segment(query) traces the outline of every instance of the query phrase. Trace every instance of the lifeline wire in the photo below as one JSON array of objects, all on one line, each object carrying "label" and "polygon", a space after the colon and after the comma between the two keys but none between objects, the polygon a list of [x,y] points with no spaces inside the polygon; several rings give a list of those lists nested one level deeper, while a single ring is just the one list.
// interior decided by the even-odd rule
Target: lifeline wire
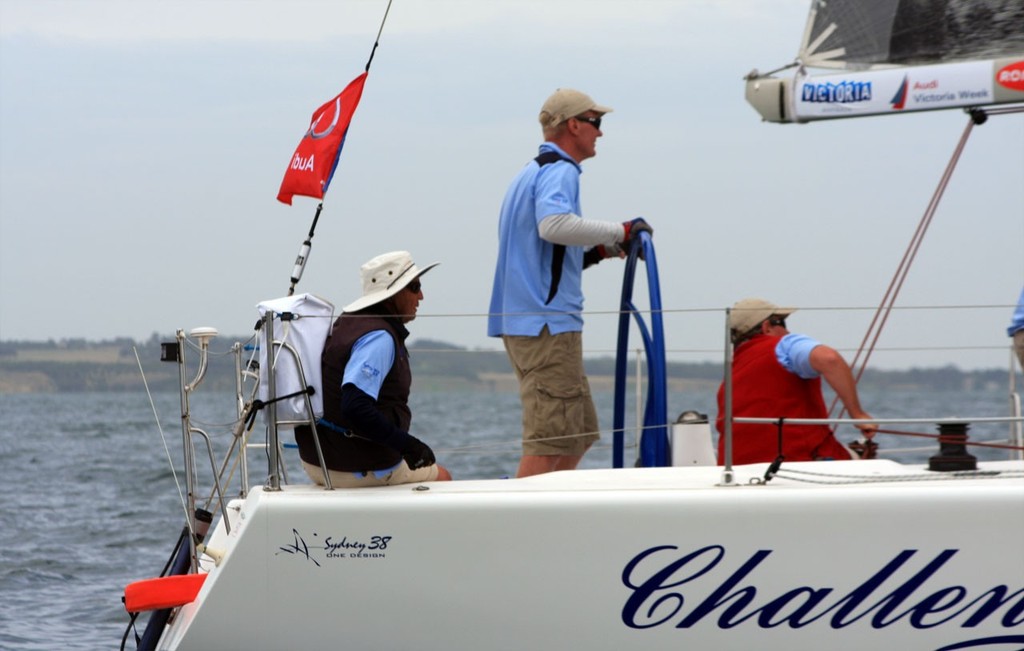
[{"label": "lifeline wire", "polygon": [[[885,429],[879,428],[875,432],[902,436],[927,438],[941,441],[951,437],[947,434],[937,434],[899,430]],[[967,440],[957,442],[961,445],[1011,450],[1024,450],[1024,447],[1006,444],[979,442]]]}]

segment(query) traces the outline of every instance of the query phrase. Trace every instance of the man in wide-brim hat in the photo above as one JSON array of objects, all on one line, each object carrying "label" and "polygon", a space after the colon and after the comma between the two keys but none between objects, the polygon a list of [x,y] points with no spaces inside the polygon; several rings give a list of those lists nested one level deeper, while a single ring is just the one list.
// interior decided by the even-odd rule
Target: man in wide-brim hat
[{"label": "man in wide-brim hat", "polygon": [[[394,251],[377,256],[361,266],[362,296],[343,308],[343,313],[335,322],[322,355],[324,413],[315,428],[333,487],[363,487],[451,479],[450,473],[437,463],[430,447],[409,433],[411,417],[408,401],[411,384],[411,374],[405,341],[409,334],[405,324],[414,319],[423,294],[420,277],[439,263],[418,268],[407,251]],[[311,428],[298,427],[295,433],[304,469],[316,483],[325,484]]]}]

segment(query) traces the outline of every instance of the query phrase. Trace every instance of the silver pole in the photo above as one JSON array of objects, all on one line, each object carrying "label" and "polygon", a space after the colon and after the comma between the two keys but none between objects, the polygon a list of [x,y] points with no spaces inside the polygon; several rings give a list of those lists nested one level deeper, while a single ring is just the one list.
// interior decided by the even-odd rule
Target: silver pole
[{"label": "silver pole", "polygon": [[[241,424],[246,415],[244,405],[243,388],[244,390],[243,373],[242,348],[239,342],[235,342],[232,348],[234,354],[235,366],[236,401],[236,414]],[[247,432],[241,427],[237,439],[239,454],[240,488],[242,497],[248,495],[249,488],[248,483],[247,450]]]},{"label": "silver pole", "polygon": [[280,490],[278,439],[276,408],[276,384],[274,362],[275,357],[274,336],[274,325],[275,312],[269,310],[264,317],[265,321],[264,325],[266,337],[265,361],[267,370],[267,396],[266,415],[268,423],[268,489],[272,491]]},{"label": "silver pole", "polygon": [[[180,406],[182,433],[183,459],[185,478],[186,502],[186,516],[188,529],[192,534],[196,531],[194,517],[196,507],[194,461],[191,440],[190,407],[189,394],[191,389],[187,381],[185,357],[186,356],[185,333],[180,328],[176,333],[176,342],[178,349],[178,364],[180,388]],[[197,565],[197,558],[195,546],[195,536],[189,534],[190,554],[193,572]]]},{"label": "silver pole", "polygon": [[[1016,388],[1016,366],[1017,362],[1015,352],[1012,345],[1009,352],[1010,357],[1009,364],[1009,392],[1010,414],[1014,417],[1020,418],[1022,414],[1021,400]],[[1016,422],[1009,425],[1009,438],[1010,444],[1019,447],[1024,446],[1024,423]],[[1010,459],[1024,459],[1024,450],[1019,450],[1015,452],[1010,450]]]},{"label": "silver pole", "polygon": [[725,437],[724,448],[723,471],[721,486],[737,486],[733,467],[733,400],[732,371],[733,349],[729,324],[731,312],[731,308],[726,308],[725,315],[724,387],[724,431],[721,435]]}]

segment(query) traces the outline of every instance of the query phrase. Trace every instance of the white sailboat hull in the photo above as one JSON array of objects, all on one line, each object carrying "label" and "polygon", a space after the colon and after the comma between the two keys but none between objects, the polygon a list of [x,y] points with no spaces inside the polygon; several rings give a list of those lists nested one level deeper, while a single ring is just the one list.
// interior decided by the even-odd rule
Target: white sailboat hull
[{"label": "white sailboat hull", "polygon": [[863,477],[872,483],[812,476],[815,480],[848,482],[827,485],[777,477],[765,485],[748,483],[764,474],[766,464],[738,467],[737,486],[722,486],[718,467],[593,470],[555,473],[519,480],[467,481],[332,491],[313,486],[288,486],[279,491],[254,490],[228,507],[232,533],[219,521],[208,546],[223,556],[218,566],[206,556],[200,566],[210,573],[196,600],[180,609],[157,646],[162,649],[282,649],[319,647],[345,649],[644,649],[935,650],[951,648],[1019,649],[1024,647],[1024,461],[979,463],[987,477],[935,480],[950,475],[884,461],[785,463],[782,468]]}]

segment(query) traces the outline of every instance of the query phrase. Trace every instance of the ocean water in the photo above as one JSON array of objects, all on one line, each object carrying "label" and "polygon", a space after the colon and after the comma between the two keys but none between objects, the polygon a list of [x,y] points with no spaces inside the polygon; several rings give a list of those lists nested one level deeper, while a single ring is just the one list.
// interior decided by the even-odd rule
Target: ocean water
[{"label": "ocean water", "polygon": [[[114,649],[119,647],[128,619],[120,600],[129,582],[159,574],[183,525],[183,511],[171,465],[180,472],[182,454],[177,393],[154,394],[155,412],[144,391],[119,393],[0,395],[0,452],[4,497],[0,520],[0,649],[37,651]],[[498,478],[514,474],[519,454],[519,404],[517,394],[482,391],[435,391],[413,394],[414,433],[428,441],[457,478]],[[866,409],[877,417],[1004,416],[1009,412],[1005,389],[974,392],[866,391],[861,394]],[[202,396],[201,391],[192,402],[193,412],[215,442],[218,463],[230,440],[231,398],[223,395]],[[932,440],[878,436],[882,451],[906,462],[922,463],[937,450]],[[672,395],[668,404],[671,418],[687,408],[714,415],[711,391]],[[586,468],[611,466],[610,434],[581,463]],[[971,440],[1006,440],[1007,425],[978,424],[971,428]],[[595,393],[602,426],[607,432],[612,423],[612,393]],[[306,483],[293,450],[286,454],[291,482]],[[260,452],[249,452],[253,483],[265,468]],[[971,452],[982,459],[1008,458],[1004,450],[974,448]],[[837,433],[844,442],[857,438],[854,430],[847,425]],[[199,453],[200,474],[210,465],[204,450]],[[934,433],[934,426],[892,426]],[[626,427],[635,421],[631,407],[627,410]],[[907,447],[925,450],[893,452]],[[627,462],[636,456],[627,449]],[[126,648],[136,648],[132,638]]]}]

